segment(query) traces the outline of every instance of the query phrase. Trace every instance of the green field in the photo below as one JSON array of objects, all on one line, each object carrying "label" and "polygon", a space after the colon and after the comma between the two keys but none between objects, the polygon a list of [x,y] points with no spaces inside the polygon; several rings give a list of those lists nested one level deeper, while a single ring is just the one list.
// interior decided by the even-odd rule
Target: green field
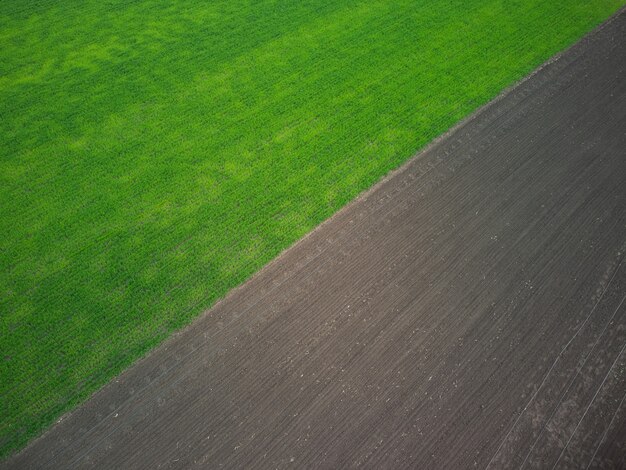
[{"label": "green field", "polygon": [[163,0],[4,0],[0,7],[0,455],[4,456],[22,445],[174,331],[183,326],[291,244],[438,135],[616,11],[624,0],[413,0],[409,1]]}]

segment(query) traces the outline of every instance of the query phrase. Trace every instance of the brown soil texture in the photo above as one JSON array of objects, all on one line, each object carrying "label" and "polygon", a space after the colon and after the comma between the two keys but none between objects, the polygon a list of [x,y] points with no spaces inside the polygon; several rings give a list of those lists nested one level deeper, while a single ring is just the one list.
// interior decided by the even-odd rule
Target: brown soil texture
[{"label": "brown soil texture", "polygon": [[306,237],[188,327],[116,379],[0,468],[352,468],[626,468],[626,260],[626,10],[472,116]]}]

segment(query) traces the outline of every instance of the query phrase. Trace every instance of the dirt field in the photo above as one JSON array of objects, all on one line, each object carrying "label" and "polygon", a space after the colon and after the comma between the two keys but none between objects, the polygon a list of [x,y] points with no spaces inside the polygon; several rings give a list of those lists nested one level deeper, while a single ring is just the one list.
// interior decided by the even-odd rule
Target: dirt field
[{"label": "dirt field", "polygon": [[196,466],[242,468],[345,468],[349,467],[478,468],[624,468],[626,464],[626,353],[626,92],[626,11],[436,143],[293,247],[192,325],[138,363],[2,467],[7,468],[179,468]]}]

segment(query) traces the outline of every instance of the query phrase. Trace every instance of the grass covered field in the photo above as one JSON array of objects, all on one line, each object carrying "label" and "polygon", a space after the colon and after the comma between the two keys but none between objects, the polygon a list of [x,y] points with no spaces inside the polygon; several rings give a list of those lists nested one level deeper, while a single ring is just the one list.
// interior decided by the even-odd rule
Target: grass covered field
[{"label": "grass covered field", "polygon": [[442,132],[615,12],[624,0],[447,0],[345,1],[229,0],[197,1],[6,0],[0,4],[0,457],[18,448],[170,334],[180,328],[279,253]]}]

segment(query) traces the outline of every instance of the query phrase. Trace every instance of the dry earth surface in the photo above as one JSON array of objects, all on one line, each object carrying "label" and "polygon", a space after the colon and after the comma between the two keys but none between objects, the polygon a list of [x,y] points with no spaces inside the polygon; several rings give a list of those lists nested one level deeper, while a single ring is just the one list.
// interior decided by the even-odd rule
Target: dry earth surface
[{"label": "dry earth surface", "polygon": [[417,468],[626,468],[626,353],[626,101],[626,11],[622,13],[452,131],[305,238],[191,325],[116,379],[17,455],[0,465],[4,468],[272,468],[412,467]]}]

